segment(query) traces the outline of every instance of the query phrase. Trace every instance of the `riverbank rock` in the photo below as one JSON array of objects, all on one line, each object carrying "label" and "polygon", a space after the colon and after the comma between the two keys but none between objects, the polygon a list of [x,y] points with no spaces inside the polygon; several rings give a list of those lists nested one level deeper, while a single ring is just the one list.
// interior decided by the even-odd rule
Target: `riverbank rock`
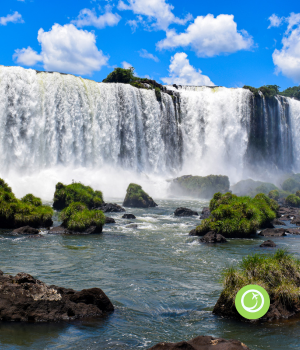
[{"label": "riverbank rock", "polygon": [[260,246],[261,247],[276,247],[277,245],[271,240],[266,240],[268,241],[264,241]]},{"label": "riverbank rock", "polygon": [[200,218],[201,219],[207,219],[210,215],[211,213],[209,207],[204,207],[201,213]]},{"label": "riverbank rock", "polygon": [[126,196],[123,203],[123,206],[128,207],[143,208],[156,207],[157,205],[151,197],[144,191],[143,190],[141,186],[136,184],[131,183],[128,187],[127,190]]},{"label": "riverbank rock", "polygon": [[182,207],[175,209],[174,215],[177,216],[181,217],[197,215],[198,216],[199,214],[197,212],[187,208]]},{"label": "riverbank rock", "polygon": [[135,215],[131,214],[125,214],[121,217],[124,219],[136,219]]},{"label": "riverbank rock", "polygon": [[260,236],[273,237],[277,237],[286,236],[286,229],[282,228],[276,228],[272,229],[266,229],[262,230],[259,234]]},{"label": "riverbank rock", "polygon": [[200,240],[203,243],[226,243],[227,241],[225,237],[212,231],[204,235]]},{"label": "riverbank rock", "polygon": [[286,233],[298,235],[300,235],[300,228],[288,228],[287,230],[286,228]]},{"label": "riverbank rock", "polygon": [[217,338],[210,336],[200,336],[188,341],[184,341],[176,343],[169,343],[163,342],[156,345],[147,350],[251,350],[247,346],[239,341],[230,339],[231,340],[227,340],[222,338]]},{"label": "riverbank rock", "polygon": [[37,322],[68,321],[85,317],[89,317],[102,316],[106,313],[114,311],[114,307],[109,299],[101,289],[95,288],[85,289],[81,291],[77,291],[53,285],[49,286],[41,281],[36,279],[30,275],[25,273],[19,273],[15,276],[5,275],[0,271],[0,321]]},{"label": "riverbank rock", "polygon": [[192,229],[189,233],[190,236],[198,236],[196,229]]},{"label": "riverbank rock", "polygon": [[295,217],[299,216],[300,213],[299,208],[287,207],[281,206],[277,211],[277,215],[280,220],[290,220],[294,218]]},{"label": "riverbank rock", "polygon": [[116,223],[114,219],[110,217],[105,217],[105,224],[112,224]]},{"label": "riverbank rock", "polygon": [[96,209],[103,211],[104,213],[121,212],[125,212],[126,210],[121,206],[115,203],[105,203],[100,207]]},{"label": "riverbank rock", "polygon": [[277,226],[281,225],[282,226],[286,226],[286,223],[285,222],[278,219],[274,219],[272,222],[272,225],[277,225]]},{"label": "riverbank rock", "polygon": [[291,221],[291,224],[296,224],[294,225],[300,226],[300,216],[298,216],[294,217]]},{"label": "riverbank rock", "polygon": [[33,228],[29,226],[24,226],[22,227],[21,227],[12,231],[12,234],[30,235],[34,235],[39,234],[39,230],[35,228]]}]

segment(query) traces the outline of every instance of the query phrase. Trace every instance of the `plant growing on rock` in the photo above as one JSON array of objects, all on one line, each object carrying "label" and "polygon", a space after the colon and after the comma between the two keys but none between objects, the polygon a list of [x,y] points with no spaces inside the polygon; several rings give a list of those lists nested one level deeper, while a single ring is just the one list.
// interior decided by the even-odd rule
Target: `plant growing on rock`
[{"label": "plant growing on rock", "polygon": [[56,189],[54,195],[54,199],[53,208],[57,210],[61,210],[67,207],[74,202],[80,202],[86,205],[89,209],[100,206],[104,203],[103,196],[101,191],[94,191],[90,186],[86,186],[80,183],[73,183],[69,185],[65,185],[59,182],[56,186]]},{"label": "plant growing on rock", "polygon": [[60,219],[63,221],[62,226],[72,231],[82,232],[88,229],[89,227],[94,226],[97,228],[96,232],[102,233],[102,228],[105,223],[105,216],[102,211],[94,209],[95,210],[89,210],[87,206],[83,203],[77,202],[73,202],[66,208],[60,213]]},{"label": "plant growing on rock", "polygon": [[156,207],[157,205],[151,197],[143,190],[141,186],[133,183],[132,183],[128,186],[126,196],[123,203],[123,206],[128,207],[134,207],[143,208]]},{"label": "plant growing on rock", "polygon": [[208,219],[204,219],[199,226],[196,227],[196,235],[202,236],[211,231],[218,233],[228,238],[232,238],[239,237],[244,238],[256,233],[259,228],[264,228],[270,225],[272,220],[276,218],[276,211],[278,208],[278,204],[273,200],[269,198],[264,194],[259,194],[252,198],[246,196],[244,197],[239,197],[229,192],[223,195],[220,192],[215,194],[213,198],[210,202],[210,207],[211,213]]},{"label": "plant growing on rock", "polygon": [[10,187],[6,184],[4,180],[0,179],[0,228],[18,228],[26,225],[37,228],[38,227],[44,227],[51,226],[53,222],[52,219],[53,211],[50,206],[43,206],[41,200],[31,194],[27,195],[20,200],[16,198]]},{"label": "plant growing on rock", "polygon": [[226,269],[223,273],[223,284],[224,288],[217,303],[216,304],[213,311],[216,314],[230,317],[241,318],[235,307],[235,297],[239,290],[245,286],[251,284],[260,286],[266,289],[270,297],[271,303],[270,309],[264,318],[270,320],[276,318],[289,317],[300,311],[300,261],[283,250],[278,250],[274,255],[267,255],[257,254],[248,256],[244,258],[238,267],[231,267]]},{"label": "plant growing on rock", "polygon": [[291,194],[287,196],[285,200],[286,205],[293,207],[298,207],[299,209],[300,205],[300,199],[297,195]]}]

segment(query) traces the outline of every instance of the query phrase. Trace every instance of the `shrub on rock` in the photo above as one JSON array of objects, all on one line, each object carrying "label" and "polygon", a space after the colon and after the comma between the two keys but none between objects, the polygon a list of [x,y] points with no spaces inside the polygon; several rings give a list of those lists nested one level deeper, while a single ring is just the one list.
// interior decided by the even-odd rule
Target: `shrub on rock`
[{"label": "shrub on rock", "polygon": [[224,288],[212,312],[218,315],[232,317],[242,319],[235,307],[235,297],[239,290],[245,286],[250,285],[258,285],[266,289],[270,297],[271,304],[268,313],[261,319],[270,320],[290,317],[300,312],[300,261],[289,254],[282,250],[278,250],[274,255],[263,255],[257,254],[245,257],[241,263],[236,269],[232,267],[225,270],[223,276],[223,282]]},{"label": "shrub on rock", "polygon": [[288,191],[292,193],[296,193],[295,192],[300,190],[300,174],[292,174],[291,176],[282,183],[282,188],[284,191]]},{"label": "shrub on rock", "polygon": [[63,221],[62,226],[66,228],[71,231],[79,232],[83,232],[91,227],[95,227],[95,230],[93,230],[93,233],[102,233],[102,228],[105,223],[105,216],[102,211],[98,210],[89,210],[85,204],[77,202],[72,203],[66,208],[62,211],[59,218]]},{"label": "shrub on rock", "polygon": [[265,182],[257,181],[255,181],[251,179],[245,179],[247,180],[242,180],[237,183],[233,186],[231,187],[232,193],[233,193],[239,196],[246,196],[255,197],[257,194],[262,193],[268,195],[270,191],[275,191],[279,189],[274,185],[275,184]]},{"label": "shrub on rock", "polygon": [[217,192],[225,193],[229,191],[229,187],[230,185],[228,176],[216,175],[211,175],[203,177],[199,176],[186,175],[172,180],[170,187],[171,192],[177,195],[183,195],[190,196],[198,198],[212,198],[213,194]]},{"label": "shrub on rock", "polygon": [[53,211],[50,206],[43,206],[41,200],[31,194],[27,195],[20,200],[16,198],[10,187],[3,181],[5,180],[0,179],[0,228],[4,228],[11,229],[18,228],[24,226],[30,226],[35,228],[40,227],[52,226],[53,222],[52,219]]},{"label": "shrub on rock", "polygon": [[239,197],[230,193],[227,193],[223,195],[220,193],[216,193],[210,203],[210,207],[211,213],[208,219],[204,219],[196,229],[196,235],[203,236],[210,231],[213,231],[222,235],[228,238],[244,238],[256,233],[259,228],[269,227],[271,225],[271,221],[276,218],[276,211],[278,207],[277,203],[263,194],[257,194],[254,198],[246,197]]},{"label": "shrub on rock", "polygon": [[291,194],[290,195],[286,197],[285,202],[287,206],[296,207],[300,208],[300,197],[296,196],[298,195]]},{"label": "shrub on rock", "polygon": [[146,208],[152,207],[156,207],[157,205],[151,197],[144,191],[140,185],[134,184],[132,183],[128,186],[126,196],[123,203],[123,206],[127,207]]},{"label": "shrub on rock", "polygon": [[61,210],[67,207],[74,202],[79,202],[83,203],[90,209],[94,207],[100,207],[103,203],[103,196],[101,191],[94,191],[90,186],[86,186],[80,183],[73,183],[69,185],[65,185],[59,182],[56,186],[56,189],[54,195],[54,199],[53,208],[57,210]]}]

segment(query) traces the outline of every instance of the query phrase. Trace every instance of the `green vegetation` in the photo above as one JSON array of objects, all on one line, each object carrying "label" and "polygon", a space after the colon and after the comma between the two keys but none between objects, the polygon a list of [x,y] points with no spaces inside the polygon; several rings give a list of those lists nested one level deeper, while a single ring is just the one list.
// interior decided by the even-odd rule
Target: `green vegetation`
[{"label": "green vegetation", "polygon": [[282,189],[289,192],[294,193],[299,190],[300,190],[300,174],[292,174],[291,176],[282,183]]},{"label": "green vegetation", "polygon": [[244,197],[239,197],[229,192],[225,194],[216,193],[210,203],[211,214],[209,218],[202,220],[201,224],[195,228],[197,235],[201,236],[211,231],[221,234],[227,238],[239,237],[244,238],[256,233],[259,228],[268,227],[271,221],[276,218],[276,211],[278,207],[277,203],[273,200],[269,198],[264,194],[259,194],[252,198],[246,196]]},{"label": "green vegetation", "polygon": [[157,205],[151,197],[143,190],[141,186],[133,183],[132,183],[128,186],[126,196],[123,203],[123,206],[130,207],[137,207],[141,208],[156,207]]},{"label": "green vegetation", "polygon": [[54,199],[53,208],[57,210],[61,210],[67,207],[74,202],[80,202],[86,205],[89,209],[96,207],[100,207],[103,203],[103,197],[101,191],[94,191],[90,186],[86,186],[80,183],[73,183],[69,185],[65,185],[59,182],[56,186],[56,190],[54,195]]},{"label": "green vegetation", "polygon": [[278,189],[274,184],[265,182],[257,181],[255,181],[251,179],[246,179],[248,180],[244,180],[240,181],[233,186],[231,188],[232,192],[237,195],[240,196],[247,196],[254,197],[258,194],[260,193],[269,194],[270,191],[274,190],[278,190]]},{"label": "green vegetation", "polygon": [[300,205],[300,199],[297,195],[291,194],[287,196],[285,200],[286,205],[293,207],[298,207],[299,209]]},{"label": "green vegetation", "polygon": [[226,269],[223,274],[223,282],[224,288],[218,302],[222,303],[230,311],[235,312],[235,305],[234,303],[237,292],[243,287],[247,285],[258,285],[266,289],[271,299],[271,304],[280,304],[285,308],[290,310],[299,307],[300,295],[300,261],[295,258],[283,250],[278,250],[274,255],[267,255],[257,254],[245,257],[237,268],[233,267]]},{"label": "green vegetation", "polygon": [[300,100],[300,86],[293,86],[295,87],[290,87],[283,91],[284,92],[279,93],[280,95],[297,99],[298,100]]},{"label": "green vegetation", "polygon": [[98,233],[102,232],[102,228],[105,223],[105,216],[102,211],[98,210],[89,210],[85,204],[78,202],[73,202],[66,208],[60,213],[60,218],[63,222],[63,226],[68,229],[72,231],[83,232],[91,226],[96,226]]},{"label": "green vegetation", "polygon": [[52,219],[53,211],[51,207],[47,206],[43,206],[41,200],[31,194],[27,195],[20,200],[16,198],[10,187],[3,181],[5,180],[0,179],[0,228],[9,228],[7,229],[17,228],[28,225],[32,227],[44,227],[53,225]]},{"label": "green vegetation", "polygon": [[250,90],[255,96],[259,96],[259,91],[262,92],[265,98],[273,98],[274,96],[279,94],[279,89],[280,87],[276,85],[265,85],[259,88],[255,88],[250,86],[246,86],[246,85],[242,88]]},{"label": "green vegetation", "polygon": [[269,192],[269,195],[268,193],[269,198],[273,199],[277,201],[285,199],[285,198],[291,194],[290,192],[277,189],[275,190],[273,190]]},{"label": "green vegetation", "polygon": [[211,175],[203,177],[199,176],[194,176],[188,175],[177,178],[173,180],[170,187],[170,191],[175,194],[180,195],[190,196],[198,198],[212,198],[215,192],[220,192],[225,193],[229,191],[229,187],[230,185],[228,176],[216,175]]}]

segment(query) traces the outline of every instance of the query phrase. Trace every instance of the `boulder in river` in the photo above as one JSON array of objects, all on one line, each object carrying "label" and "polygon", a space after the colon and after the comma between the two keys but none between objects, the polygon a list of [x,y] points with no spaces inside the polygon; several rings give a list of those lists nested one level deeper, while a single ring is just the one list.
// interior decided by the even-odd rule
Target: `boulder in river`
[{"label": "boulder in river", "polygon": [[112,224],[116,223],[114,219],[110,217],[105,217],[105,224]]},{"label": "boulder in river", "polygon": [[201,213],[200,218],[201,219],[205,219],[209,218],[209,217],[211,213],[209,207],[204,207]]},{"label": "boulder in river", "polygon": [[291,221],[291,223],[296,225],[299,226],[300,226],[300,216],[298,216],[294,217]]},{"label": "boulder in river", "polygon": [[276,228],[272,229],[266,229],[262,230],[259,234],[260,236],[273,237],[277,237],[286,236],[286,229],[282,228]]},{"label": "boulder in river", "polygon": [[260,246],[261,247],[276,247],[277,245],[271,240],[266,240],[268,241],[264,241]]},{"label": "boulder in river", "polygon": [[212,231],[210,231],[201,238],[200,241],[204,243],[226,243],[227,241],[225,237],[220,234],[218,234]]},{"label": "boulder in river", "polygon": [[282,226],[286,226],[286,223],[285,222],[278,219],[274,219],[271,223],[273,224],[271,225],[277,225],[277,226],[281,225]]},{"label": "boulder in river", "polygon": [[101,207],[97,208],[105,213],[120,212],[125,212],[126,210],[121,206],[115,203],[104,203]]},{"label": "boulder in river", "polygon": [[250,350],[246,345],[237,340],[232,339],[228,340],[221,338],[217,338],[210,336],[200,336],[188,341],[183,341],[176,343],[169,343],[163,342],[156,345],[147,350]]},{"label": "boulder in river", "polygon": [[183,217],[196,215],[197,217],[199,214],[197,212],[187,208],[181,207],[180,207],[176,209],[174,213],[175,216]]},{"label": "boulder in river", "polygon": [[300,228],[287,228],[286,231],[286,233],[298,235],[300,235]]},{"label": "boulder in river", "polygon": [[144,191],[140,185],[134,184],[132,183],[128,186],[126,196],[123,203],[123,206],[128,207],[143,208],[156,207],[157,205],[151,197]]},{"label": "boulder in river", "polygon": [[37,322],[63,321],[62,320],[68,321],[85,317],[89,317],[102,316],[106,313],[114,311],[114,307],[109,299],[101,289],[95,288],[85,289],[81,291],[77,291],[53,285],[49,286],[41,281],[36,279],[30,275],[25,273],[19,273],[15,276],[5,275],[0,270],[0,321]]},{"label": "boulder in river", "polygon": [[136,219],[135,215],[131,214],[125,214],[121,217],[124,219]]},{"label": "boulder in river", "polygon": [[29,235],[34,235],[39,234],[40,231],[38,229],[30,227],[31,226],[25,226],[21,227],[12,231],[12,234],[16,234]]}]

